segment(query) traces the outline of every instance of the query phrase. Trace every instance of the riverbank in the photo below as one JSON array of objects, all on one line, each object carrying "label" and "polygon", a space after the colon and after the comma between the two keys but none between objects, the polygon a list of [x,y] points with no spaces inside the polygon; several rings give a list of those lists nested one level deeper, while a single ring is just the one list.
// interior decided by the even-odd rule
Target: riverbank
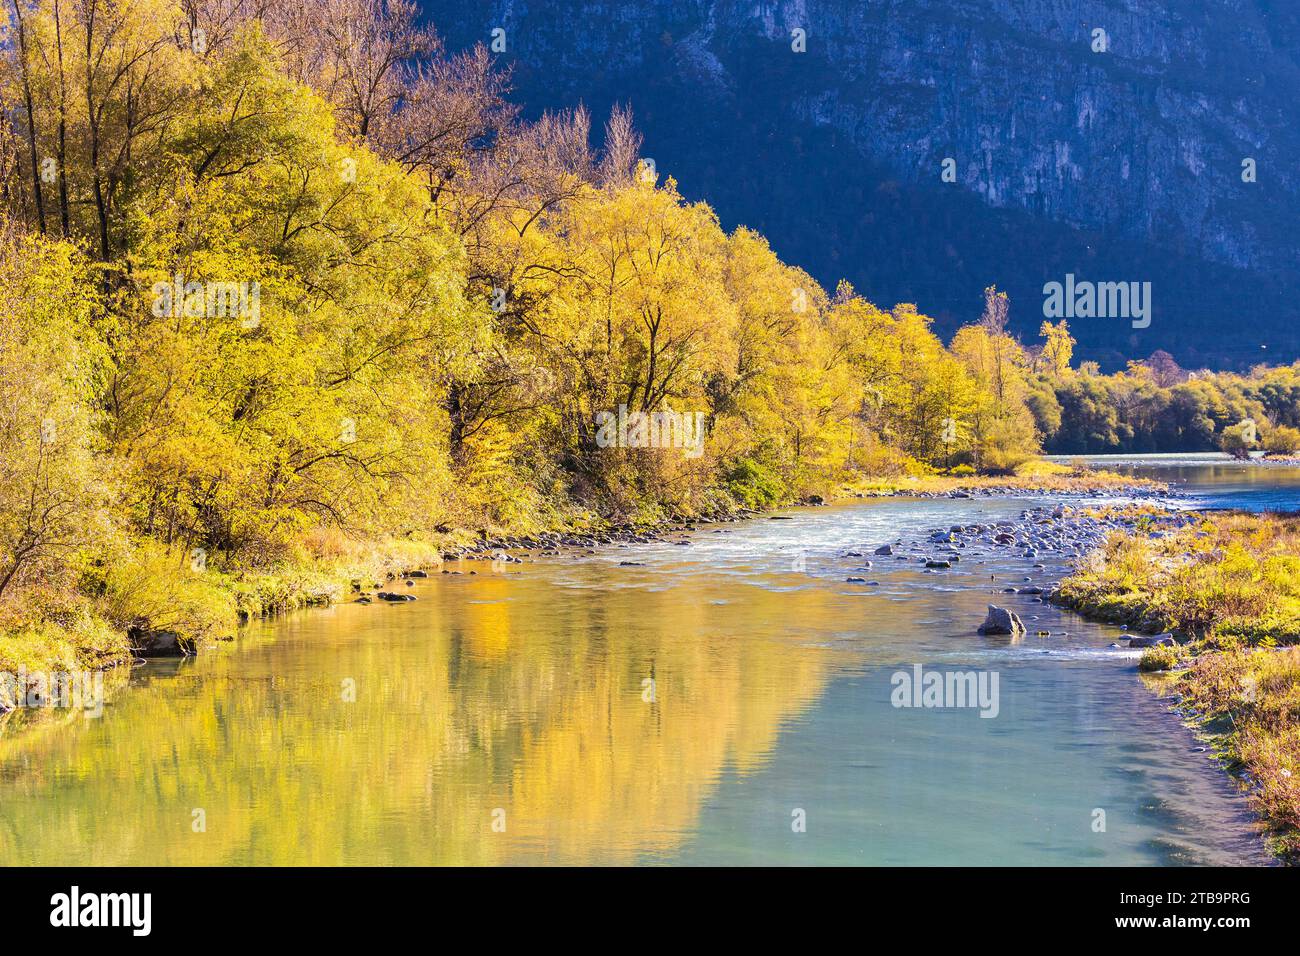
[{"label": "riverbank", "polygon": [[201,552],[184,553],[148,540],[115,542],[82,568],[74,581],[26,590],[0,604],[0,673],[66,673],[119,667],[141,656],[183,656],[215,642],[232,640],[242,622],[300,608],[338,603],[351,591],[395,578],[408,569],[437,563],[440,559],[436,544],[392,539],[359,540],[340,534],[319,533],[305,536],[292,551],[259,566],[211,563]]},{"label": "riverbank", "polygon": [[840,486],[836,496],[840,499],[897,496],[936,497],[961,497],[1056,494],[1085,497],[1119,496],[1140,498],[1169,495],[1170,491],[1166,483],[1080,466],[1069,466],[1043,460],[1028,463],[1011,475],[967,475],[939,473],[865,479]]},{"label": "riverbank", "polygon": [[[469,558],[518,562],[570,552],[579,554],[615,544],[648,544],[676,540],[700,524],[738,522],[765,512],[726,502],[704,514],[667,513],[657,520],[630,521],[579,510],[571,511],[551,530],[522,533],[502,527],[452,529],[423,541],[407,539],[359,539],[337,532],[320,531],[304,536],[293,549],[272,560],[250,565],[171,550],[147,540],[113,544],[63,587],[34,590],[0,606],[0,673],[97,671],[124,665],[141,656],[190,654],[212,643],[232,640],[242,622],[305,607],[379,599],[387,584],[407,575],[442,571],[447,561]],[[976,497],[1057,494],[1077,496],[1155,496],[1169,491],[1162,483],[1035,460],[1008,476],[925,473],[851,481],[803,500],[772,502],[772,508],[872,497]]]},{"label": "riverbank", "polygon": [[1164,644],[1146,649],[1140,667],[1146,672],[1169,671],[1169,688],[1179,697],[1179,707],[1211,742],[1226,768],[1237,776],[1267,825],[1270,848],[1289,863],[1300,862],[1300,647],[1300,541],[1300,516],[1215,513],[1182,527],[1150,528],[1146,534],[1116,535],[1086,557],[1074,574],[1062,581],[1051,600],[1092,618],[1128,626],[1136,631],[1165,632]]}]

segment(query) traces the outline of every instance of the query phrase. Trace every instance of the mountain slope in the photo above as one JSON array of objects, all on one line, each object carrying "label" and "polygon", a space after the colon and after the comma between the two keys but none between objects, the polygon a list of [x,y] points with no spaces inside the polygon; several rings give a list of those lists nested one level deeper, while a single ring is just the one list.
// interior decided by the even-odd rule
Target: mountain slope
[{"label": "mountain slope", "polygon": [[[1140,330],[1123,318],[1075,319],[1082,354],[1113,366],[1163,347],[1185,364],[1239,365],[1300,355],[1300,235],[1291,227],[1300,217],[1300,127],[1288,120],[1300,91],[1300,15],[1280,0],[1191,0],[1170,6],[1153,0],[939,0],[756,2],[576,2],[564,5],[486,0],[428,0],[425,12],[454,48],[488,40],[493,27],[504,28],[517,98],[533,113],[582,101],[599,113],[615,102],[629,102],[646,137],[644,152],[690,196],[710,201],[727,227],[744,223],[765,232],[784,259],[800,263],[830,287],[842,276],[880,304],[913,300],[948,329],[979,314],[981,288],[992,282],[1011,292],[1013,325],[1031,337],[1043,318],[1043,284],[1073,274],[1083,280],[1152,282],[1153,322]],[[1254,159],[1258,181],[1242,182],[1242,161]],[[795,29],[806,31],[806,53],[790,49]],[[940,179],[945,158],[954,160],[955,183]],[[1096,29],[1106,30],[1107,51],[1094,52]]]}]

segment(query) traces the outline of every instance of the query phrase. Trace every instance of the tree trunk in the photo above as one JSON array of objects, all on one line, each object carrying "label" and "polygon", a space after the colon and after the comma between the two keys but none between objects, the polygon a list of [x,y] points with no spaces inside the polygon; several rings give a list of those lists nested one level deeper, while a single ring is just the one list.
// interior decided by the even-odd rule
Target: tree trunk
[{"label": "tree trunk", "polygon": [[25,26],[23,22],[19,0],[12,0],[16,23],[24,102],[27,113],[29,153],[32,171],[34,196],[40,234],[45,234],[46,228],[43,194],[40,176],[40,165],[37,151],[34,108],[27,63]]}]

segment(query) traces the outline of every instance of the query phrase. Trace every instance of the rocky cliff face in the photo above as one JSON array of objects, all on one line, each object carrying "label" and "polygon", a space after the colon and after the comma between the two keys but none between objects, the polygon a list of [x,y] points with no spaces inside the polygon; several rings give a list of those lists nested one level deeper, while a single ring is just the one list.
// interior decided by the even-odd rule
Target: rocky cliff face
[{"label": "rocky cliff face", "polygon": [[711,201],[727,225],[746,223],[767,232],[777,250],[831,285],[843,275],[881,304],[912,300],[950,327],[977,314],[982,286],[995,282],[1012,293],[1014,321],[1031,335],[1042,318],[1043,283],[1070,273],[1096,281],[1152,281],[1155,321],[1139,332],[1120,318],[1073,323],[1087,353],[1114,363],[1165,347],[1186,363],[1237,364],[1300,353],[1300,229],[1300,126],[1293,119],[1300,94],[1300,8],[1285,0],[832,0],[524,3],[519,0],[432,0],[426,12],[453,47],[487,39],[493,26],[504,28],[519,97],[532,112],[583,101],[596,110],[630,101],[646,134],[645,152],[690,195]]}]

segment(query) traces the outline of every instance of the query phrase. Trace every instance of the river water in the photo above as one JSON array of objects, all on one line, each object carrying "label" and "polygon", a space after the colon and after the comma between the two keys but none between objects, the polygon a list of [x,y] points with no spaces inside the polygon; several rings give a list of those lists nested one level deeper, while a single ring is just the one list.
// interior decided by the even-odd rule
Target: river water
[{"label": "river water", "polygon": [[[1245,802],[1198,742],[1137,675],[1135,655],[1107,647],[1120,633],[1002,588],[1059,579],[1065,559],[972,555],[950,570],[927,573],[913,563],[873,557],[872,586],[846,583],[863,561],[844,554],[949,526],[1016,517],[1033,499],[887,499],[782,513],[792,519],[699,527],[688,544],[613,548],[493,569],[478,561],[416,583],[417,602],[305,611],[248,627],[235,644],[192,660],[139,666],[98,718],[74,717],[0,738],[0,864],[866,864],[1077,865],[1254,864],[1268,862]],[[1184,460],[1130,461],[1129,469],[1175,477],[1197,506],[1300,503],[1295,471]],[[893,707],[896,674],[914,674],[929,672],[997,675],[995,707]],[[990,601],[1016,609],[1031,630],[1019,643],[975,634]]]}]

